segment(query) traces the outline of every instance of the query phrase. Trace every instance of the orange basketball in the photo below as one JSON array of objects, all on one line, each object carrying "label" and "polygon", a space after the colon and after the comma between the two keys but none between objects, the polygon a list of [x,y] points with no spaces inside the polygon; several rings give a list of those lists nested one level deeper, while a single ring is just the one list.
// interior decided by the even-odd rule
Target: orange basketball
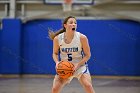
[{"label": "orange basketball", "polygon": [[57,74],[61,77],[60,78],[66,79],[67,78],[68,78],[73,75],[74,71],[74,65],[70,62],[65,61],[61,61],[58,65],[56,69]]}]

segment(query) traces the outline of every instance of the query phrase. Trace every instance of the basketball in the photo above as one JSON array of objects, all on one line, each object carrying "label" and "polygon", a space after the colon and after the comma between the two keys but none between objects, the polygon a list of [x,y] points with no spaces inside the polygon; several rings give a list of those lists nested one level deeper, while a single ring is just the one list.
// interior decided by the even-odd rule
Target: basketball
[{"label": "basketball", "polygon": [[66,79],[67,78],[68,78],[73,75],[74,71],[74,66],[71,62],[65,61],[61,61],[58,65],[56,69],[57,74],[61,77],[60,78]]}]

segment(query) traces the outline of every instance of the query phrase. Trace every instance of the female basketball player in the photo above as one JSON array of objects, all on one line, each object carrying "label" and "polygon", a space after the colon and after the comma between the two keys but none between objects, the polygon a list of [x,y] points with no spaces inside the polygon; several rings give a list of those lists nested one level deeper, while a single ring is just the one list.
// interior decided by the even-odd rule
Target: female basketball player
[{"label": "female basketball player", "polygon": [[66,18],[63,23],[63,29],[60,30],[56,32],[50,31],[49,32],[49,36],[53,41],[53,58],[56,64],[56,69],[59,62],[58,55],[60,50],[60,56],[61,60],[66,60],[73,63],[75,66],[75,71],[73,76],[67,79],[63,79],[61,78],[57,75],[55,76],[52,89],[52,93],[60,93],[61,89],[63,88],[65,84],[69,83],[74,77],[78,78],[79,81],[83,87],[85,89],[86,93],[95,93],[95,92],[92,85],[91,78],[90,74],[88,69],[87,62],[91,56],[90,49],[87,37],[79,32],[76,31],[77,25],[76,18],[72,16],[70,16]]}]

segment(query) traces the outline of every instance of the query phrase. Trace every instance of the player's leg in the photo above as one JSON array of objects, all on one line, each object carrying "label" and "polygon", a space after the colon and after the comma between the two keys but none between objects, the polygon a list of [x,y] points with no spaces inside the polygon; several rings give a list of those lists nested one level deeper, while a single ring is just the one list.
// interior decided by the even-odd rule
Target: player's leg
[{"label": "player's leg", "polygon": [[86,73],[82,74],[79,80],[84,89],[85,89],[86,93],[95,93],[95,92],[92,85],[91,78],[90,74]]},{"label": "player's leg", "polygon": [[60,93],[61,90],[66,83],[67,80],[60,79],[58,75],[56,75],[54,79],[52,89],[52,93]]}]

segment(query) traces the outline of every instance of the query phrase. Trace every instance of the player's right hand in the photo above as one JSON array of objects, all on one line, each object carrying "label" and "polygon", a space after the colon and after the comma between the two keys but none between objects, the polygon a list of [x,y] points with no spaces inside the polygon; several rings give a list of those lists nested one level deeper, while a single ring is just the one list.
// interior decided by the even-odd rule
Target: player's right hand
[{"label": "player's right hand", "polygon": [[59,61],[55,62],[56,64],[55,63],[55,68],[57,68],[59,63]]}]

